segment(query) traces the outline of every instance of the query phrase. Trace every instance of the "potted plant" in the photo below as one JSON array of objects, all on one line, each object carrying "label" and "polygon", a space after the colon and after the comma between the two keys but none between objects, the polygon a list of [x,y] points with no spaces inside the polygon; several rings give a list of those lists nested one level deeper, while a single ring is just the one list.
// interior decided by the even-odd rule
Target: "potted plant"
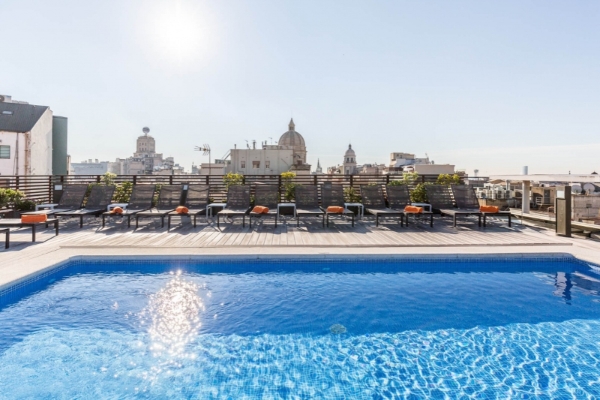
[{"label": "potted plant", "polygon": [[24,198],[19,198],[21,199],[16,200],[14,204],[14,208],[13,217],[16,218],[20,218],[23,212],[35,211],[36,202],[32,200]]}]

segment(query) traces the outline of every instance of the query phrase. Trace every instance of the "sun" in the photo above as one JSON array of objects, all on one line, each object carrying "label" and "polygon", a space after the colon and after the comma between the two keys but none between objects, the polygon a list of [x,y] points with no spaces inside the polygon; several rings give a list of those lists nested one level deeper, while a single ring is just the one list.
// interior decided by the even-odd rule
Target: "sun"
[{"label": "sun", "polygon": [[183,0],[177,0],[158,4],[152,9],[146,29],[146,37],[151,41],[151,45],[157,52],[160,57],[165,58],[169,61],[181,64],[192,62],[204,56],[208,47],[206,19],[199,8]]}]

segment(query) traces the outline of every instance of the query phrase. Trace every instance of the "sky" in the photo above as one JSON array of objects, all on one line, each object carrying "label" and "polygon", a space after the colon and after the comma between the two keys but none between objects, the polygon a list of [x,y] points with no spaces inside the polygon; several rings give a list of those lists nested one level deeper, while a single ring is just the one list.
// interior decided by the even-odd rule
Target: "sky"
[{"label": "sky", "polygon": [[69,152],[74,163],[90,158],[110,161],[133,155],[136,139],[147,125],[159,151],[187,168],[209,160],[193,147],[209,143],[214,158],[221,158],[234,144],[243,147],[249,140],[275,142],[286,131],[291,116],[306,142],[309,162],[315,167],[318,158],[324,168],[341,163],[349,142],[355,150],[358,163],[388,163],[390,152],[410,152],[421,158],[426,154],[438,164],[450,163],[470,174],[477,168],[480,175],[519,173],[526,164],[530,173],[590,173],[600,167],[600,1],[352,1],[282,1],[104,0],[100,2],[56,0],[0,0],[0,24],[4,33],[0,50],[0,93],[30,103],[50,106],[56,115],[69,117]]}]

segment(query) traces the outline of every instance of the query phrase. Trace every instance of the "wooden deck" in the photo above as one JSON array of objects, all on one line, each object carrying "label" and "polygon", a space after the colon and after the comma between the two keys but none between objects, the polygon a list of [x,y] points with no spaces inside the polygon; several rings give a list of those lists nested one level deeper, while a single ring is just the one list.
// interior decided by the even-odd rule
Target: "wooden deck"
[{"label": "wooden deck", "polygon": [[509,229],[504,220],[494,220],[485,228],[478,227],[475,220],[463,221],[457,228],[453,228],[449,219],[436,218],[434,228],[430,228],[427,222],[411,223],[410,227],[400,227],[398,222],[390,219],[376,227],[372,219],[365,217],[352,227],[349,222],[337,220],[328,228],[323,228],[319,219],[304,219],[297,228],[295,219],[284,221],[275,229],[272,219],[254,224],[252,228],[242,227],[241,220],[236,220],[232,223],[222,223],[219,230],[214,222],[207,223],[200,219],[197,227],[193,228],[188,221],[171,229],[161,228],[158,220],[140,220],[140,227],[136,230],[121,222],[112,222],[102,229],[98,221],[92,219],[80,229],[76,220],[61,222],[60,236],[55,237],[51,229],[38,232],[37,243],[31,243],[30,230],[13,230],[11,234],[11,249],[0,251],[0,255],[17,252],[32,248],[97,248],[101,247],[120,248],[216,248],[239,247],[408,247],[485,246],[547,245],[565,243],[550,236],[537,233],[534,229],[516,225]]}]

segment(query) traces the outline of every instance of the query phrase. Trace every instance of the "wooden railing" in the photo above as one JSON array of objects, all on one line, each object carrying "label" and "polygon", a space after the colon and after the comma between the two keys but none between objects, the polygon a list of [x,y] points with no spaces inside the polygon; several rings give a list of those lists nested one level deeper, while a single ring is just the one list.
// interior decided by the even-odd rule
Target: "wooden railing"
[{"label": "wooden railing", "polygon": [[[50,203],[54,202],[56,185],[81,184],[94,184],[102,182],[102,175],[64,175],[46,176],[37,175],[33,176],[0,176],[0,188],[11,188],[23,191],[29,199],[39,202]],[[210,196],[215,202],[224,201],[226,197],[226,186],[221,175],[119,175],[114,178],[114,184],[129,182],[136,184],[210,184]],[[401,179],[400,175],[299,175],[291,181],[299,185],[321,185],[327,182],[335,184],[341,184],[345,187],[355,187],[360,194],[360,185],[375,184],[385,185],[396,179]],[[283,183],[280,175],[245,175],[242,183],[254,186],[258,184],[270,184],[279,185],[283,201],[284,192]],[[435,182],[439,175],[419,175],[417,183],[426,182]],[[485,177],[475,178],[487,182]]]}]

